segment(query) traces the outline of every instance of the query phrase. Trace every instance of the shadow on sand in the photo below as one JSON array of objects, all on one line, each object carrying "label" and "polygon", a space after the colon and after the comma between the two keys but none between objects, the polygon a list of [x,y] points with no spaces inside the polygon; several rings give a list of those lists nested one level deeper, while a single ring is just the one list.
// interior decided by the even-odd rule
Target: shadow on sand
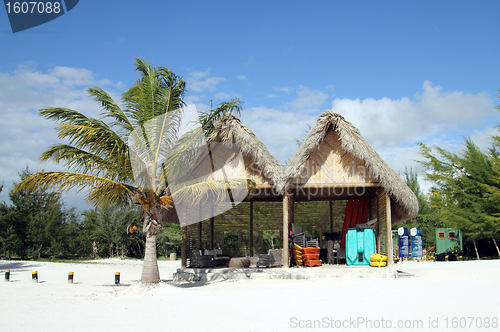
[{"label": "shadow on sand", "polygon": [[37,267],[40,265],[36,262],[26,261],[0,261],[0,269],[1,271],[5,270],[26,271],[32,269],[33,267]]}]

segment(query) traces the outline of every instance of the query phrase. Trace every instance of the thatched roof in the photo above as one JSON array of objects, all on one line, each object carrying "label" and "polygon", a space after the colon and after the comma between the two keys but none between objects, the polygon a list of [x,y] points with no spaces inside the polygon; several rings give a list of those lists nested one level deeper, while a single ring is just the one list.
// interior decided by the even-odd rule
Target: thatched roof
[{"label": "thatched roof", "polygon": [[273,157],[263,143],[259,140],[255,134],[238,119],[234,116],[230,114],[221,121],[217,122],[213,131],[207,139],[210,142],[228,142],[234,144],[240,148],[244,157],[249,157],[253,163],[253,170],[257,169],[263,177],[268,179],[271,184],[277,185],[283,177],[283,169],[275,157]]},{"label": "thatched roof", "polygon": [[319,148],[323,140],[330,130],[334,130],[338,133],[342,148],[364,162],[369,170],[371,176],[378,179],[380,186],[391,195],[392,206],[391,210],[393,223],[412,218],[418,214],[418,202],[416,196],[397,173],[390,167],[361,135],[358,129],[346,120],[341,115],[329,110],[320,115],[315,126],[311,130],[301,146],[287,166],[284,173],[284,181],[280,185],[280,189],[283,190],[288,186],[293,183],[294,179],[299,177],[310,155]]}]

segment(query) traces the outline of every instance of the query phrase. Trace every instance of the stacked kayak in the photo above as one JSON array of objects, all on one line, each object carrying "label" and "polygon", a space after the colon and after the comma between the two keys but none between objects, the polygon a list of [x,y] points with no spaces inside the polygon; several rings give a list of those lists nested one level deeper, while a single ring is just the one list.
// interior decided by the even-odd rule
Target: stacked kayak
[{"label": "stacked kayak", "polygon": [[303,265],[303,260],[302,247],[296,244],[294,244],[293,247],[293,254],[296,265]]},{"label": "stacked kayak", "polygon": [[385,267],[387,264],[387,256],[376,253],[371,255],[370,256],[370,266],[375,267]]},{"label": "stacked kayak", "polygon": [[319,247],[309,247],[307,248],[302,248],[302,255],[303,261],[305,266],[311,267],[316,266],[321,266],[323,262],[319,259],[320,249]]}]

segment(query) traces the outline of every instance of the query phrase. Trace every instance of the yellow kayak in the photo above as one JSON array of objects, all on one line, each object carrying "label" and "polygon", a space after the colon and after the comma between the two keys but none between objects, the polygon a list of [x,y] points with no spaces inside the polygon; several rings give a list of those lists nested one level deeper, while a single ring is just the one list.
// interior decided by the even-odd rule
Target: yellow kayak
[{"label": "yellow kayak", "polygon": [[387,260],[387,256],[376,253],[370,256],[370,261],[375,262],[386,262]]},{"label": "yellow kayak", "polygon": [[370,266],[375,267],[385,267],[387,263],[386,262],[378,261],[371,261],[370,264]]},{"label": "yellow kayak", "polygon": [[298,250],[300,251],[302,248],[302,247],[296,244],[294,244],[293,247],[293,249]]}]

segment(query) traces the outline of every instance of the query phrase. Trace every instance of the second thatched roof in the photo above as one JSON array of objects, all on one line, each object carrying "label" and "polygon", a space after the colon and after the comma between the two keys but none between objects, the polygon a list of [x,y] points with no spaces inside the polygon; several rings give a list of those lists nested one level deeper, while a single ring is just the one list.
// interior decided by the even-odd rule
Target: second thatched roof
[{"label": "second thatched roof", "polygon": [[299,177],[310,155],[318,149],[330,129],[338,133],[342,148],[364,162],[370,171],[370,175],[379,180],[380,187],[390,194],[393,203],[392,210],[393,214],[392,218],[394,223],[415,217],[418,213],[419,208],[416,196],[403,180],[380,156],[366,140],[361,135],[358,129],[346,120],[341,115],[329,110],[320,115],[315,126],[311,130],[299,149],[289,163],[284,172],[284,179],[280,186],[283,190],[292,183],[294,179]]}]

